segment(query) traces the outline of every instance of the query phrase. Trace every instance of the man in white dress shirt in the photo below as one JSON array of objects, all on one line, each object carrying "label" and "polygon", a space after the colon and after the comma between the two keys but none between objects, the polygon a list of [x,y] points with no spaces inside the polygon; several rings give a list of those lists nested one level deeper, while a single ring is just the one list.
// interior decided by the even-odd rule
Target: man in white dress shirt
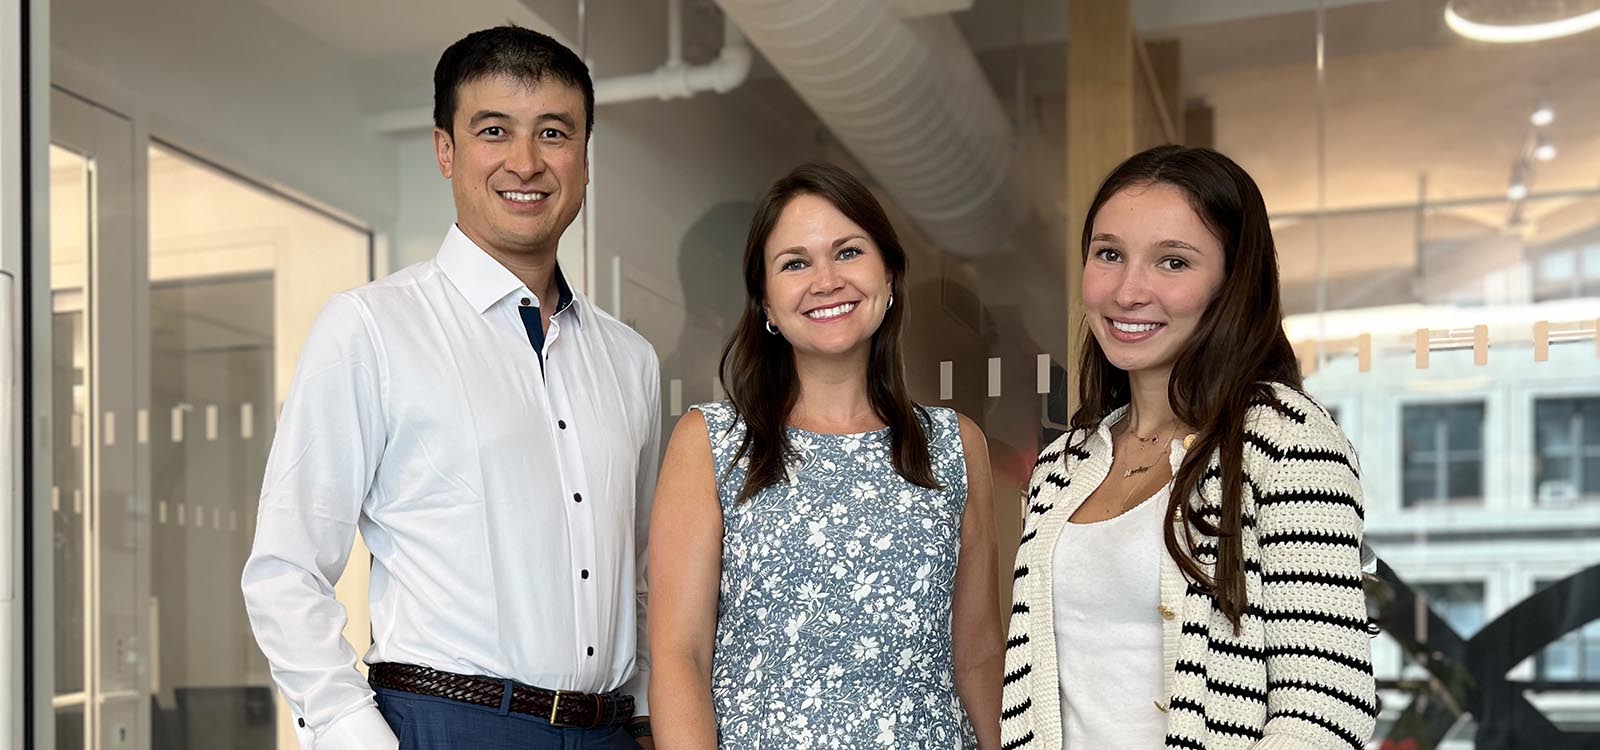
[{"label": "man in white dress shirt", "polygon": [[[511,26],[469,34],[443,53],[435,73],[435,143],[439,169],[452,184],[457,216],[436,257],[330,300],[304,345],[264,475],[254,546],[241,581],[254,633],[293,712],[301,747],[328,750],[472,748],[648,748],[644,564],[648,509],[657,469],[659,434],[659,364],[647,341],[570,289],[557,264],[557,240],[579,212],[588,178],[587,145],[592,124],[593,86],[582,60],[548,36]],[[358,528],[372,554],[370,675],[364,679],[341,632],[346,613],[333,594]]]}]

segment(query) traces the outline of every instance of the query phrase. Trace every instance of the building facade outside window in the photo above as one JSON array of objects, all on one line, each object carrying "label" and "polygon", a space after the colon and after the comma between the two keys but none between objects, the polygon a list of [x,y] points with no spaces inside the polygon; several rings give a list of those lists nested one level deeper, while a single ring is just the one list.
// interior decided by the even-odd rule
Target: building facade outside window
[{"label": "building facade outside window", "polygon": [[1536,497],[1541,505],[1560,506],[1580,501],[1600,499],[1600,396],[1583,398],[1539,399],[1535,405],[1535,437],[1537,456],[1535,478]]},{"label": "building facade outside window", "polygon": [[[1536,678],[1541,681],[1560,682],[1589,682],[1600,681],[1600,621],[1593,621],[1567,634],[1558,641],[1549,645],[1535,657]],[[1553,580],[1541,580],[1536,583],[1536,589],[1541,591],[1553,584]]]},{"label": "building facade outside window", "polygon": [[1412,404],[1403,407],[1404,491],[1403,502],[1406,507],[1445,504],[1475,504],[1483,502],[1483,441],[1484,403]]}]

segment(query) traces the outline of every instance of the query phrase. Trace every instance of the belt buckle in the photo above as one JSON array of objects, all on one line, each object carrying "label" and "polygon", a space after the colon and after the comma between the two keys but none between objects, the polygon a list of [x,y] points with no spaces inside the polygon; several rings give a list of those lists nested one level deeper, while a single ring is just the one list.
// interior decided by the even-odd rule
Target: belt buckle
[{"label": "belt buckle", "polygon": [[[553,727],[562,728],[575,727],[580,725],[561,722],[557,718],[563,690],[554,690],[551,709],[547,720]],[[598,728],[605,717],[604,698],[600,695],[595,693],[595,717],[592,723],[585,728]],[[570,693],[574,695],[581,695],[581,693]]]},{"label": "belt buckle", "polygon": [[559,708],[562,690],[555,690],[553,695],[552,706],[548,718],[548,722],[554,727],[563,727],[567,726],[557,720],[557,715]]}]

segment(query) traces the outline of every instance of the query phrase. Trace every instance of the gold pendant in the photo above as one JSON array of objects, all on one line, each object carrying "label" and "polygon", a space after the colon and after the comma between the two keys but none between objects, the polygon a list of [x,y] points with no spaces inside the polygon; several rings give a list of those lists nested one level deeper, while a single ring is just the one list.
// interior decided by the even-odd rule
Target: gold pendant
[{"label": "gold pendant", "polygon": [[1149,466],[1139,466],[1126,470],[1124,474],[1124,478],[1130,478],[1147,472],[1150,468]]}]

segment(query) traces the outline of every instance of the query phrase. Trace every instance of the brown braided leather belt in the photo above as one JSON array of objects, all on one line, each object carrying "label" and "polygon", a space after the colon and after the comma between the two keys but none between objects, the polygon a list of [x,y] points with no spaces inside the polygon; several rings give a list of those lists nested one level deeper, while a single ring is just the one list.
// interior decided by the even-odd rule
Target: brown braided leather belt
[{"label": "brown braided leather belt", "polygon": [[[634,698],[617,693],[595,694],[548,690],[513,682],[510,711],[542,718],[558,727],[580,727],[595,728],[622,724],[633,716]],[[441,698],[498,709],[503,703],[505,681],[486,677],[461,675],[419,666],[396,663],[381,663],[370,666],[369,683],[376,687]]]}]

